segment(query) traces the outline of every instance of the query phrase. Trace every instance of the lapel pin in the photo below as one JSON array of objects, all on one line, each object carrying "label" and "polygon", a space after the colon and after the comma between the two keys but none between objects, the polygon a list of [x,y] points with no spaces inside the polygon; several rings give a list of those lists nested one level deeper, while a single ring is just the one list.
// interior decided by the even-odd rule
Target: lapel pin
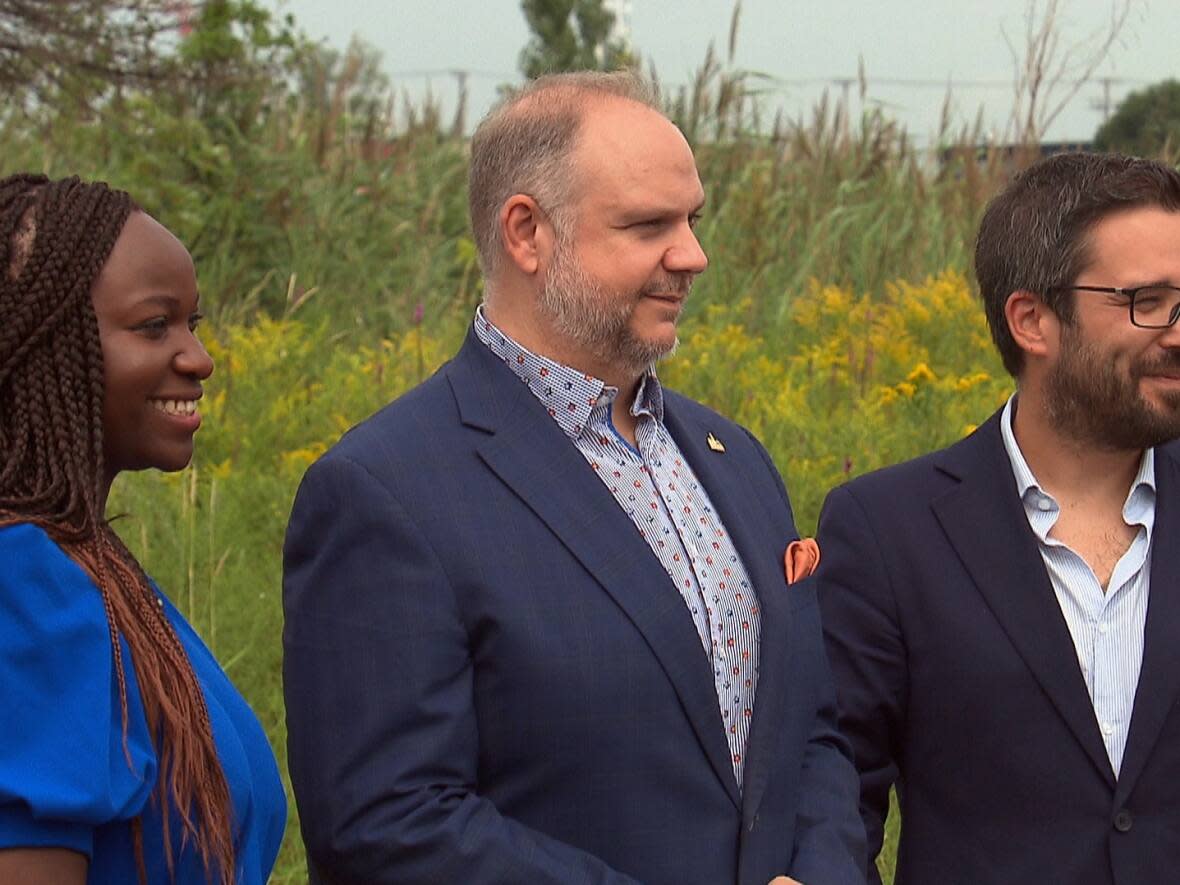
[{"label": "lapel pin", "polygon": [[725,445],[710,432],[707,437],[706,441],[708,446],[712,451],[722,453],[726,452]]}]

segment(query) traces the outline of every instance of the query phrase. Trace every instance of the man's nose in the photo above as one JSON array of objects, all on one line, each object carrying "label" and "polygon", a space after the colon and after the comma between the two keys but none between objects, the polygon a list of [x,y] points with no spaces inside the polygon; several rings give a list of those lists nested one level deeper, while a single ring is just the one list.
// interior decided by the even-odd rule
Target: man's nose
[{"label": "man's nose", "polygon": [[[1158,340],[1161,346],[1170,349],[1180,349],[1180,321],[1172,322],[1172,325],[1159,331],[1159,336]],[[1180,309],[1180,304],[1177,308]]]},{"label": "man's nose", "polygon": [[702,273],[708,267],[708,259],[693,229],[686,223],[676,242],[667,251],[664,256],[664,267],[666,271],[696,274]]}]

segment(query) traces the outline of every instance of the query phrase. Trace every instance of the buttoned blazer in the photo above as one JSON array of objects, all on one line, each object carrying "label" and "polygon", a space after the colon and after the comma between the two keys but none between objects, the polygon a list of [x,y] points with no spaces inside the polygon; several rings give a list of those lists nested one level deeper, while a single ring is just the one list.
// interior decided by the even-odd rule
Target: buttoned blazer
[{"label": "buttoned blazer", "polygon": [[[812,580],[787,587],[781,564],[785,545],[796,535],[785,489],[765,451],[746,431],[681,396],[666,392],[666,425],[713,500],[750,574],[762,611],[761,665],[742,793],[737,789],[707,656],[678,591],[618,503],[530,391],[471,334],[458,355],[435,376],[360,425],[310,469],[297,494],[285,546],[284,672],[290,770],[314,881],[360,883],[738,883],[764,885],[776,874],[791,873],[809,885],[863,882],[863,843],[850,750],[835,728],[834,691],[825,658]],[[723,454],[705,444],[710,432],[725,445]]]},{"label": "buttoned blazer", "polygon": [[844,731],[852,741],[861,779],[861,808],[872,856],[880,847],[890,785],[896,780],[902,823],[896,885],[979,883],[1082,885],[1151,885],[1175,879],[1180,866],[1180,555],[1176,541],[1180,523],[1180,462],[1174,445],[1156,448],[1157,495],[1143,661],[1120,777],[1115,781],[1071,638],[1025,514],[1001,436],[998,413],[966,439],[939,452],[862,477],[830,493],[822,512],[818,538],[824,555],[817,574],[826,641],[838,688]]}]

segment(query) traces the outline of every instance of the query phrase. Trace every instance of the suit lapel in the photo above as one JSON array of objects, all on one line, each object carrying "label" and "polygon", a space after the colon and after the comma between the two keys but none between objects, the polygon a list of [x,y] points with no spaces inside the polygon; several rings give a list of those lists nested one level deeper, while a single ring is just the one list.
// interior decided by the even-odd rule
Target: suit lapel
[{"label": "suit lapel", "polygon": [[[781,536],[781,522],[765,509],[764,501],[771,490],[765,487],[768,477],[751,478],[744,460],[728,452],[718,452],[708,447],[708,439],[719,428],[703,426],[676,411],[674,397],[666,398],[665,424],[708,494],[740,556],[758,596],[761,620],[759,674],[743,779],[743,820],[753,817],[772,771],[777,737],[781,735],[783,711],[792,676],[787,671],[788,636],[791,623],[784,572],[780,553],[795,536]],[[718,441],[734,450],[744,441],[723,438]]]},{"label": "suit lapel", "polygon": [[[781,760],[776,758],[776,750],[787,726],[784,713],[792,683],[800,674],[789,671],[788,662],[793,622],[788,603],[788,591],[786,587],[771,586],[761,597],[761,642],[758,683],[747,751],[743,796],[743,824],[748,825],[758,810],[772,771]],[[792,539],[784,539],[784,546]],[[814,726],[809,722],[808,731]]]},{"label": "suit lapel", "polygon": [[1120,772],[1116,801],[1123,801],[1130,794],[1159,737],[1166,718],[1180,694],[1180,548],[1174,541],[1180,531],[1180,467],[1172,454],[1161,446],[1156,451],[1156,510],[1152,542],[1148,608],[1146,616],[1143,657],[1126,747]]},{"label": "suit lapel", "polygon": [[669,678],[710,763],[736,806],[740,803],[709,664],[689,613],[656,557],[611,494],[535,397],[473,334],[447,371],[464,422],[492,433],[476,450],[488,467],[523,500],[607,592],[644,637]]},{"label": "suit lapel", "polygon": [[945,452],[940,467],[962,480],[956,488],[933,502],[933,509],[949,539],[987,603],[1023,660],[1104,778],[1114,787],[1114,777],[1066,624],[1016,490],[996,415],[973,435]]}]

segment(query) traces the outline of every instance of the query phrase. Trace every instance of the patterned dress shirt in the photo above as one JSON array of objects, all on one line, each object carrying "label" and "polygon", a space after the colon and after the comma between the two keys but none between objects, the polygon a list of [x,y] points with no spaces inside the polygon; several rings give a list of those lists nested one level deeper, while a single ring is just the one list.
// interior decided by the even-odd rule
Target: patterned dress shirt
[{"label": "patterned dress shirt", "polygon": [[1001,432],[1027,516],[1071,636],[1113,772],[1117,779],[1124,753],[1143,656],[1145,619],[1148,605],[1152,531],[1155,513],[1154,449],[1146,450],[1123,507],[1124,523],[1137,529],[1134,540],[1115,566],[1105,592],[1090,566],[1078,553],[1049,535],[1060,514],[1059,504],[1038,483],[1019,448],[1012,427],[1014,397],[1008,401],[1001,418]]},{"label": "patterned dress shirt", "polygon": [[630,413],[637,418],[636,447],[625,440],[612,425],[611,407],[619,391],[601,380],[528,351],[486,319],[479,307],[474,326],[477,335],[531,390],[609,490],[659,560],[687,608],[712,666],[717,697],[738,787],[742,785],[743,764],[758,677],[760,621],[758,602],[745,568],[710,499],[664,425],[662,389],[653,370],[642,378]]}]

